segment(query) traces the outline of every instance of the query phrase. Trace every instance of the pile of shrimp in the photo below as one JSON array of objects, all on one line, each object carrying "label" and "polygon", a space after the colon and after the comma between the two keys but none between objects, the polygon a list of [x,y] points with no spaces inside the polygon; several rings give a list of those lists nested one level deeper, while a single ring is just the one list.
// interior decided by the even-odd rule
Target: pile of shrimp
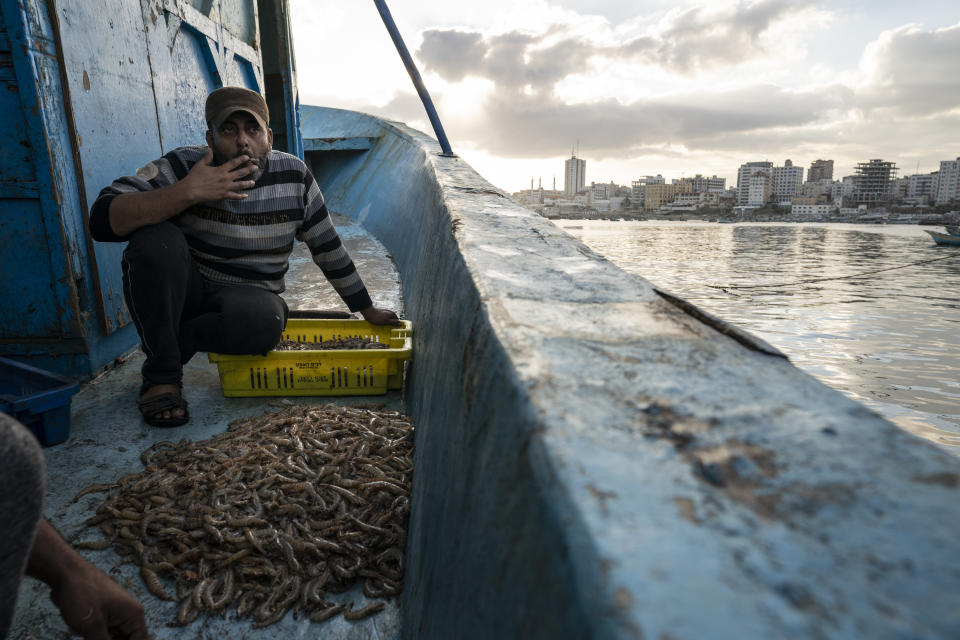
[{"label": "pile of shrimp", "polygon": [[345,338],[335,338],[323,341],[309,341],[284,339],[273,349],[277,351],[298,350],[324,350],[347,349],[385,349],[390,348],[388,344],[377,341],[375,337],[366,338],[357,336]]},{"label": "pile of shrimp", "polygon": [[[110,492],[87,525],[100,527],[107,539],[77,543],[77,548],[102,549],[112,547],[128,562],[137,563],[148,590],[160,599],[179,601],[175,625],[187,625],[205,613],[224,613],[234,606],[238,617],[252,617],[254,627],[264,627],[281,619],[292,609],[318,623],[341,613],[348,620],[362,619],[383,609],[386,600],[401,593],[412,472],[413,428],[408,418],[399,412],[370,408],[311,405],[296,405],[278,412],[232,422],[225,433],[204,441],[161,442],[153,445],[140,455],[146,470],[120,478],[116,483],[86,487],[75,499],[92,492]],[[345,592],[361,581],[364,601],[333,603],[327,594]],[[176,585],[172,596],[163,581]]]}]

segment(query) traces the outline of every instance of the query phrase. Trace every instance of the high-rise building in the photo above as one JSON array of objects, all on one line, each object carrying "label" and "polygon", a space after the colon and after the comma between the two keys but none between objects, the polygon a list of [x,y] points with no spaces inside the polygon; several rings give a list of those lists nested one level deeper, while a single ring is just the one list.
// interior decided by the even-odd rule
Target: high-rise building
[{"label": "high-rise building", "polygon": [[737,206],[747,206],[750,192],[750,179],[757,173],[767,176],[768,180],[771,176],[773,167],[773,162],[764,161],[762,162],[749,162],[740,166],[738,171],[737,192]]},{"label": "high-rise building", "polygon": [[585,160],[577,158],[573,151],[571,158],[565,161],[565,171],[564,194],[569,197],[574,195],[584,190],[585,184]]},{"label": "high-rise building", "polygon": [[807,178],[807,182],[815,182],[821,180],[833,180],[834,160],[824,160],[818,159],[811,163]]},{"label": "high-rise building", "polygon": [[797,194],[803,183],[803,177],[804,171],[803,167],[794,166],[791,160],[786,159],[783,167],[774,167],[772,170],[772,199],[776,202],[782,202],[791,201]]},{"label": "high-rise building", "polygon": [[936,204],[947,204],[952,200],[960,200],[960,157],[953,161],[941,161],[939,174],[938,185],[936,193]]},{"label": "high-rise building", "polygon": [[867,162],[857,163],[853,184],[853,192],[849,199],[848,206],[854,206],[865,205],[870,206],[887,204],[891,202],[893,197],[893,181],[896,177],[898,170],[895,163],[884,161],[880,159],[872,159]]},{"label": "high-rise building", "polygon": [[770,175],[762,171],[755,171],[747,180],[747,199],[744,204],[748,206],[762,206],[770,201],[772,197],[772,188]]}]

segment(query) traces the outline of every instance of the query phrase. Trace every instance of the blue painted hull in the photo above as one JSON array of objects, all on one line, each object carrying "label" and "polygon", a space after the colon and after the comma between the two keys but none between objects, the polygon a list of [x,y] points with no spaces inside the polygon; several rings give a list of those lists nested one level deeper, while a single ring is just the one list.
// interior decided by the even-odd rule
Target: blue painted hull
[{"label": "blue painted hull", "polygon": [[926,232],[930,235],[937,245],[948,246],[960,246],[960,235],[949,234],[926,230]]}]

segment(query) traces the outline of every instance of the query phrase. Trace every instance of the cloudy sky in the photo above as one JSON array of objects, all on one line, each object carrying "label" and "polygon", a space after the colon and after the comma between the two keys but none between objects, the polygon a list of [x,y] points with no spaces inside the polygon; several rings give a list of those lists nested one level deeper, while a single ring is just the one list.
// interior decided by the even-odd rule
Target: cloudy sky
[{"label": "cloudy sky", "polygon": [[[960,157],[960,3],[955,0],[833,0],[827,3],[809,0],[387,0],[390,8],[434,100],[454,150],[490,181],[508,192],[529,188],[531,176],[562,188],[563,163],[579,140],[579,157],[587,159],[587,181],[629,183],[640,176],[661,173],[668,179],[699,173],[724,177],[734,186],[739,164],[768,159],[780,166],[786,158],[806,167],[816,158],[835,159],[835,178],[852,173],[854,163],[876,157],[897,162],[901,175],[938,170],[940,161]],[[432,134],[428,120],[372,1],[290,0],[301,103],[362,110],[406,123]]]}]

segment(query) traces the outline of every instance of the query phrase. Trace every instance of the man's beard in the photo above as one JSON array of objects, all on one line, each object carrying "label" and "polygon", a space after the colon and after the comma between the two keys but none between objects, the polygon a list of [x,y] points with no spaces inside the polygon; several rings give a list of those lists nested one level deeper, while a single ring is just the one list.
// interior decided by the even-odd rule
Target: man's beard
[{"label": "man's beard", "polygon": [[[251,157],[247,165],[241,165],[242,168],[251,164],[256,165],[257,169],[252,173],[244,177],[243,180],[252,181],[257,182],[263,174],[266,168],[267,162],[267,155],[266,153],[258,157]],[[237,157],[241,155],[248,155],[241,153]]]},{"label": "man's beard", "polygon": [[[237,154],[231,158],[223,157],[214,149],[214,166],[220,166],[231,160],[244,155],[250,157],[249,164],[254,164],[258,167],[256,171],[238,179],[245,181],[258,181],[263,174],[267,166],[267,156],[269,151],[258,157],[242,152]],[[249,165],[245,164],[237,168],[238,170]]]}]

